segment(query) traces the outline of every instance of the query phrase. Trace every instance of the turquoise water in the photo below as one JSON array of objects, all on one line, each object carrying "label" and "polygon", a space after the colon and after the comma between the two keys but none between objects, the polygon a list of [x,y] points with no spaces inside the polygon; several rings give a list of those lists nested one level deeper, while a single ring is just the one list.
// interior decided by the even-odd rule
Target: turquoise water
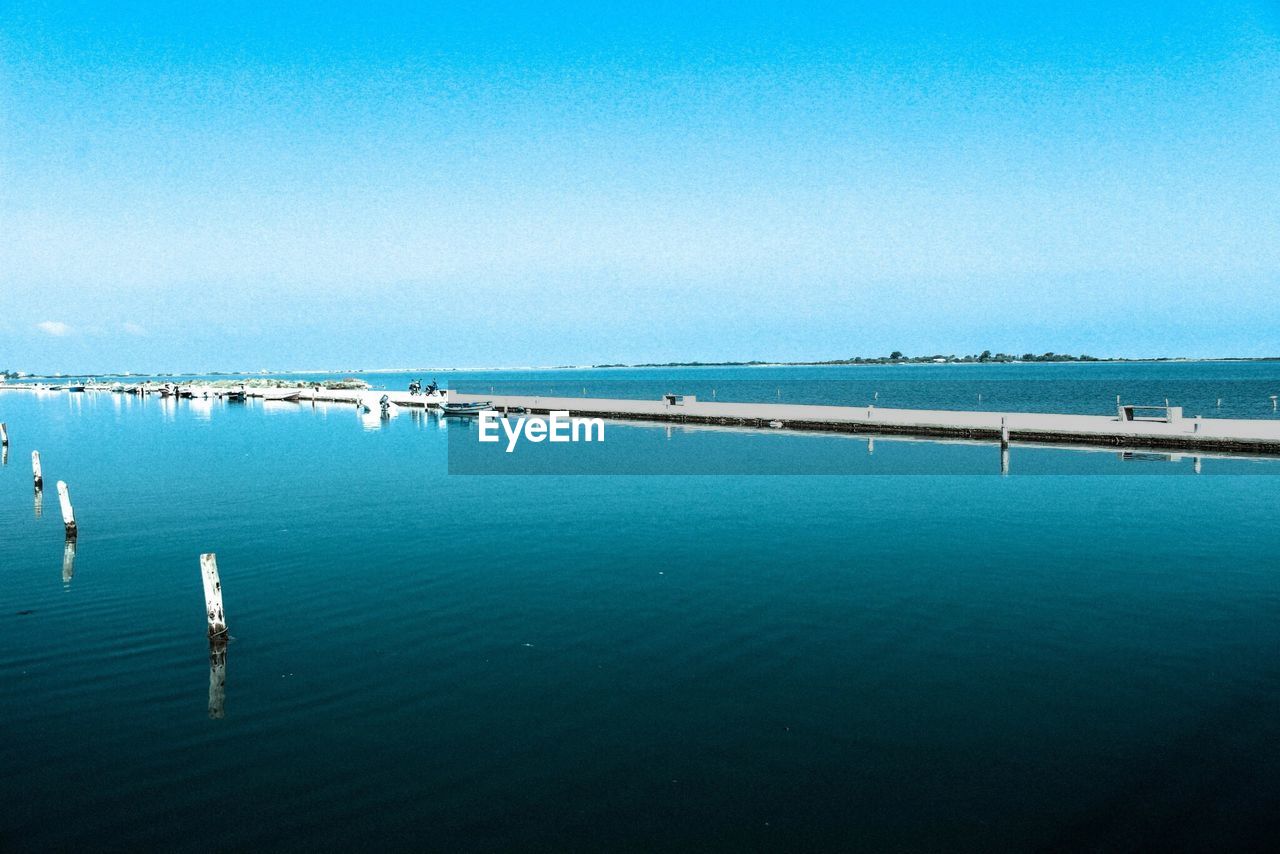
[{"label": "turquoise water", "polygon": [[[444,850],[1128,848],[1259,844],[1280,830],[1280,585],[1273,477],[802,477],[464,477],[445,474],[450,431],[428,416],[363,419],[346,407],[139,401],[110,395],[0,394],[13,443],[0,478],[0,795],[0,848],[326,849],[359,846]],[[197,557],[217,552],[230,630],[223,717],[209,717],[209,662]],[[68,568],[53,481],[68,481],[82,532]],[[47,483],[37,519],[28,468],[31,448],[40,449]],[[1185,464],[1136,462],[1130,470],[1186,471]],[[734,443],[741,435],[710,433],[696,441]]]}]

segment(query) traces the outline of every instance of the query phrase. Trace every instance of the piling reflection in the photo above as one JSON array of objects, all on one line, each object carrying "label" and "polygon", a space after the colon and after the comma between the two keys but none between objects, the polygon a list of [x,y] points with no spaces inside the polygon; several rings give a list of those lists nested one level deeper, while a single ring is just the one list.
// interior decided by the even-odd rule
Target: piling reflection
[{"label": "piling reflection", "polygon": [[225,715],[226,656],[227,642],[225,634],[215,639],[210,639],[209,654],[209,663],[208,714],[211,719],[222,719]]},{"label": "piling reflection", "polygon": [[9,446],[5,445],[0,448],[0,465],[7,465],[8,461],[8,447]]},{"label": "piling reflection", "polygon": [[1009,475],[1009,463],[1010,451],[1008,445],[1002,444],[1000,451],[1000,473],[1003,475]]},{"label": "piling reflection", "polygon": [[75,540],[67,540],[64,546],[64,550],[62,568],[62,581],[64,585],[69,585],[74,575],[74,566],[77,546]]},{"label": "piling reflection", "polygon": [[34,491],[34,515],[36,519],[40,519],[42,517],[43,507],[43,496],[42,489],[36,488]]}]

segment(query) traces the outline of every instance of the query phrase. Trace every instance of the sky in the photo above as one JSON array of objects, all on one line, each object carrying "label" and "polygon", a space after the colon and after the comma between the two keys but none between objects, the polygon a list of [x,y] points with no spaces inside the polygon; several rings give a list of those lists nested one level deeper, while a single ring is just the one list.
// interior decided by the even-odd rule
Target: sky
[{"label": "sky", "polygon": [[1280,356],[1280,3],[1043,3],[474,3],[53,3],[0,0],[0,368],[74,372],[541,365],[742,359],[797,360],[909,353],[1062,352],[1128,356]]}]

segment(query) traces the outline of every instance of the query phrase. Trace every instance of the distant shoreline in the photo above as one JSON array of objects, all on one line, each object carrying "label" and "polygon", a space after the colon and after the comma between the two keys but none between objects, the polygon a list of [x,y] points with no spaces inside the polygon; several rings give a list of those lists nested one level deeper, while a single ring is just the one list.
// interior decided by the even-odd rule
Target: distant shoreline
[{"label": "distant shoreline", "polygon": [[25,373],[7,376],[8,381],[80,378],[87,377],[120,379],[162,377],[225,377],[229,378],[299,376],[318,376],[400,374],[529,372],[628,369],[756,367],[761,368],[792,367],[874,367],[895,366],[1073,364],[1229,363],[1280,362],[1280,356],[1266,357],[1224,357],[1202,358],[1178,357],[1130,358],[1075,357],[1023,359],[1015,358],[981,360],[969,357],[947,358],[928,357],[878,358],[854,360],[792,361],[773,362],[761,361],[688,362],[536,366],[431,367],[318,370],[202,371],[142,373],[91,372],[44,374]]}]

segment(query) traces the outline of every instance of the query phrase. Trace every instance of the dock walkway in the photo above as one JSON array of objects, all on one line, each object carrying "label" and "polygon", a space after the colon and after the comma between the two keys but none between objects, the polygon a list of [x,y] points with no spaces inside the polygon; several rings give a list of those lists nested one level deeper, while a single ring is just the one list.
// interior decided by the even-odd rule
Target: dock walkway
[{"label": "dock walkway", "polygon": [[776,425],[787,429],[1001,441],[1003,425],[1010,442],[1083,445],[1271,455],[1280,453],[1280,420],[1183,417],[1169,421],[1122,421],[1116,416],[934,410],[764,403],[733,403],[684,399],[683,403],[643,400],[499,395],[450,391],[451,401],[490,400],[495,409],[522,407],[536,414],[560,409],[575,417],[674,422],[768,428]]},{"label": "dock walkway", "polygon": [[[908,409],[767,403],[733,403],[682,398],[653,400],[501,395],[449,390],[449,401],[489,401],[495,410],[522,408],[536,414],[565,410],[573,417],[851,433],[986,441],[1188,451],[1234,454],[1280,455],[1280,419],[1231,419],[1182,417],[1179,409],[1168,421],[1122,420],[1118,416]],[[375,413],[384,394],[396,406],[423,406],[427,399],[401,391],[365,390],[330,390],[301,387],[299,403],[365,404]],[[291,390],[279,388],[246,388],[248,397],[268,399]],[[195,385],[192,390],[210,397],[230,389]],[[42,390],[29,385],[7,384],[0,388]]]}]

